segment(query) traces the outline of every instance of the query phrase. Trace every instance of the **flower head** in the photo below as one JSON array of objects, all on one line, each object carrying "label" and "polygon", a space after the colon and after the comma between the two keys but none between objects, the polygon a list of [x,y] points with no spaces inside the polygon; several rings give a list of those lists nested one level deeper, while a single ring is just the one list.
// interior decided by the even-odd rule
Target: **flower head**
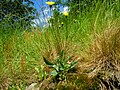
[{"label": "flower head", "polygon": [[63,12],[64,17],[65,16],[68,16],[70,14],[67,12]]},{"label": "flower head", "polygon": [[49,6],[53,6],[51,5],[55,4],[55,2],[49,1],[45,3],[48,4]]}]

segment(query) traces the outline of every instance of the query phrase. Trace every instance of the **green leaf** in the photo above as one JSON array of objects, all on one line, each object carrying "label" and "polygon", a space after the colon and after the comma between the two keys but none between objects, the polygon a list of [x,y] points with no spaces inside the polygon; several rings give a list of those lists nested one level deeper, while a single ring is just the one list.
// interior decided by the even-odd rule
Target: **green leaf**
[{"label": "green leaf", "polygon": [[65,54],[63,49],[59,54],[61,58],[64,58],[64,54]]},{"label": "green leaf", "polygon": [[57,74],[59,73],[55,70],[53,70],[53,71],[49,73],[53,76],[59,75]]},{"label": "green leaf", "polygon": [[54,68],[55,70],[59,72],[60,71],[59,68],[59,64],[56,64]]},{"label": "green leaf", "polygon": [[67,64],[60,62],[60,71],[65,71],[66,67]]},{"label": "green leaf", "polygon": [[61,61],[60,63],[60,67],[64,68],[64,65]]},{"label": "green leaf", "polygon": [[55,65],[49,61],[44,57],[43,56],[44,61],[48,66],[53,67]]},{"label": "green leaf", "polygon": [[66,61],[68,61],[72,59],[72,56],[69,56]]},{"label": "green leaf", "polygon": [[60,67],[60,71],[64,71],[64,68]]},{"label": "green leaf", "polygon": [[75,66],[78,62],[77,61],[73,61],[72,63],[71,61],[70,68],[70,69],[75,67]]}]

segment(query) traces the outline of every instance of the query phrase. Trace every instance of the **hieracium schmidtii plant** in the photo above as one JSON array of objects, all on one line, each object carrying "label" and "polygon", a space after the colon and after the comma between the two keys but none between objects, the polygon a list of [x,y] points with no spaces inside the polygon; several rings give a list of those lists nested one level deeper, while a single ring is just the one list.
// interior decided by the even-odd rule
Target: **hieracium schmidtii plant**
[{"label": "hieracium schmidtii plant", "polygon": [[52,71],[50,72],[50,76],[51,74],[56,81],[60,81],[66,79],[66,74],[70,72],[68,71],[72,71],[75,67],[77,63],[77,61],[73,60],[71,62],[72,57],[70,57],[70,56],[66,58],[65,55],[65,53],[63,49],[59,54],[57,58],[54,63],[49,61],[44,57],[43,56],[44,60],[44,61],[49,68],[52,68]]}]

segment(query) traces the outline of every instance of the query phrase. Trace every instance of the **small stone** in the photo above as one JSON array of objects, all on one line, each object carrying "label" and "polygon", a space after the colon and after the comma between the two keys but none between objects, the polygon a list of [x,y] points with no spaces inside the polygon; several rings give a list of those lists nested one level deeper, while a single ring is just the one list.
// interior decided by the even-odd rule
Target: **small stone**
[{"label": "small stone", "polygon": [[37,83],[33,83],[29,86],[25,88],[27,89],[24,90],[39,90],[39,87],[37,87]]}]

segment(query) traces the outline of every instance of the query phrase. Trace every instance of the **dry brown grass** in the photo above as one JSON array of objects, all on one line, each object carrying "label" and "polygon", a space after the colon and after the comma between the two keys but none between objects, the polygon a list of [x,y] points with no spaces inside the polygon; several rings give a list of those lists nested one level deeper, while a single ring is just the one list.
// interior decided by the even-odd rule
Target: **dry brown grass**
[{"label": "dry brown grass", "polygon": [[89,77],[99,76],[97,77],[99,78],[101,85],[100,83],[101,87],[101,90],[107,90],[120,89],[120,84],[119,86],[120,80],[120,28],[119,26],[115,27],[114,25],[112,26],[107,28],[102,35],[100,35],[96,34],[96,38],[93,44],[91,50],[90,48],[90,53],[89,58],[90,56],[91,63],[89,69],[90,67],[92,68],[90,74],[89,72]]}]

